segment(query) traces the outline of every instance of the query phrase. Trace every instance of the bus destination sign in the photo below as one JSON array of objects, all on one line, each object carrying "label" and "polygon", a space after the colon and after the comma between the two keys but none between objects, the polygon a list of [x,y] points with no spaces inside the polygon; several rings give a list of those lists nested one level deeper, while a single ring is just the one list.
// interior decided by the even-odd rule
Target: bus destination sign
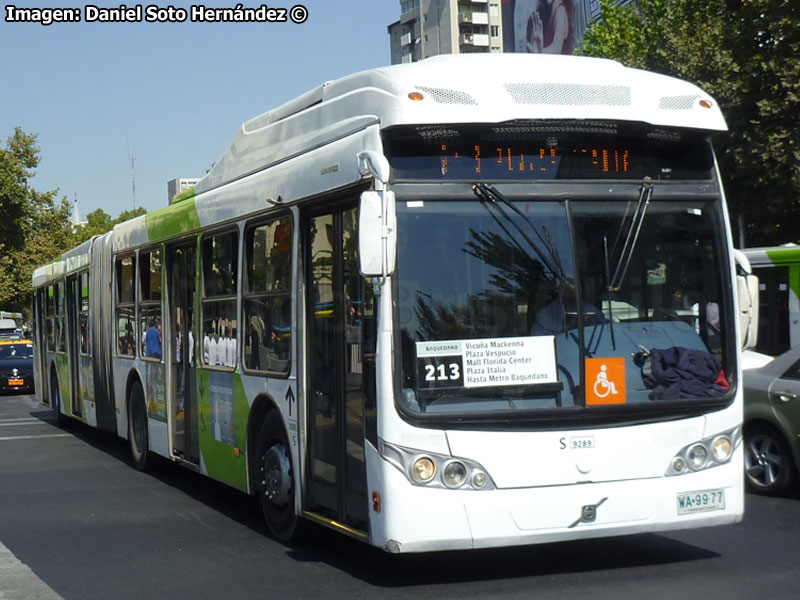
[{"label": "bus destination sign", "polygon": [[418,390],[435,390],[451,388],[469,388],[495,386],[533,385],[557,382],[554,336],[544,336],[416,342]]}]

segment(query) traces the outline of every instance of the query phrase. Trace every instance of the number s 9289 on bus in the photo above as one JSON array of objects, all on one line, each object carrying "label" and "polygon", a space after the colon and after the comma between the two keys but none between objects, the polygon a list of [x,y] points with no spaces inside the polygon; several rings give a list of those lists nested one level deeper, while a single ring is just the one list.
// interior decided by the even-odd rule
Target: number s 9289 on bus
[{"label": "number s 9289 on bus", "polygon": [[325,84],[245,123],[227,151],[206,176],[169,206],[115,227],[34,272],[38,397],[52,408],[57,422],[71,417],[129,439],[133,464],[144,470],[155,454],[256,496],[272,535],[288,541],[308,522],[322,524],[391,552],[493,547],[731,523],[743,517],[739,332],[728,216],[709,135],[727,128],[715,101],[694,85],[598,59],[529,55],[456,55],[363,72]]}]

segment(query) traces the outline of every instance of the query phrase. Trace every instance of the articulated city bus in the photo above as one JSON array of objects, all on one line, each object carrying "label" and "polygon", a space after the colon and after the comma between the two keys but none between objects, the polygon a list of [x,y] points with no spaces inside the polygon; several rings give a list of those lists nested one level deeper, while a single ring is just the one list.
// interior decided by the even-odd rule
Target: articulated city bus
[{"label": "articulated city bus", "polygon": [[776,356],[800,343],[800,247],[794,244],[787,244],[780,246],[748,248],[743,250],[759,280],[759,327],[760,335],[755,350],[767,355]]},{"label": "articulated city bus", "polygon": [[34,272],[38,394],[60,421],[70,417],[129,439],[134,466],[144,470],[156,454],[258,497],[270,531],[281,540],[291,539],[310,520],[392,552],[494,547],[732,523],[743,517],[742,407],[733,260],[725,201],[709,135],[727,128],[715,101],[692,84],[597,59],[531,55],[460,55],[371,70],[333,81],[243,124],[228,150],[196,187],[167,207],[117,226]]}]

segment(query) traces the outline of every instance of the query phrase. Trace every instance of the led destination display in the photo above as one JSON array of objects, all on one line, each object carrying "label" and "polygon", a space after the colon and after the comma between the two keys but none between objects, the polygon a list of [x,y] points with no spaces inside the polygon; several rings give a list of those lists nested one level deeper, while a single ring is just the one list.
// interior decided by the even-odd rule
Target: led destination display
[{"label": "led destination display", "polygon": [[703,180],[712,177],[713,160],[708,142],[702,135],[651,129],[644,134],[621,130],[621,126],[605,124],[544,124],[536,125],[477,126],[454,128],[420,126],[389,129],[384,135],[394,180],[432,179],[441,181],[605,179],[641,179],[647,176],[654,180],[686,179]]}]

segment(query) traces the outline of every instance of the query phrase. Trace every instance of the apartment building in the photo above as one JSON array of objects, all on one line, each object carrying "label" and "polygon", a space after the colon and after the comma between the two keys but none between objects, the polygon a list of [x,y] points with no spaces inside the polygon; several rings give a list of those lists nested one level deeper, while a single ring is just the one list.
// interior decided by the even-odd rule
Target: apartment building
[{"label": "apartment building", "polygon": [[400,0],[401,15],[399,20],[388,27],[390,38],[392,64],[413,62],[436,55],[475,52],[502,52],[502,27],[501,0]]}]

